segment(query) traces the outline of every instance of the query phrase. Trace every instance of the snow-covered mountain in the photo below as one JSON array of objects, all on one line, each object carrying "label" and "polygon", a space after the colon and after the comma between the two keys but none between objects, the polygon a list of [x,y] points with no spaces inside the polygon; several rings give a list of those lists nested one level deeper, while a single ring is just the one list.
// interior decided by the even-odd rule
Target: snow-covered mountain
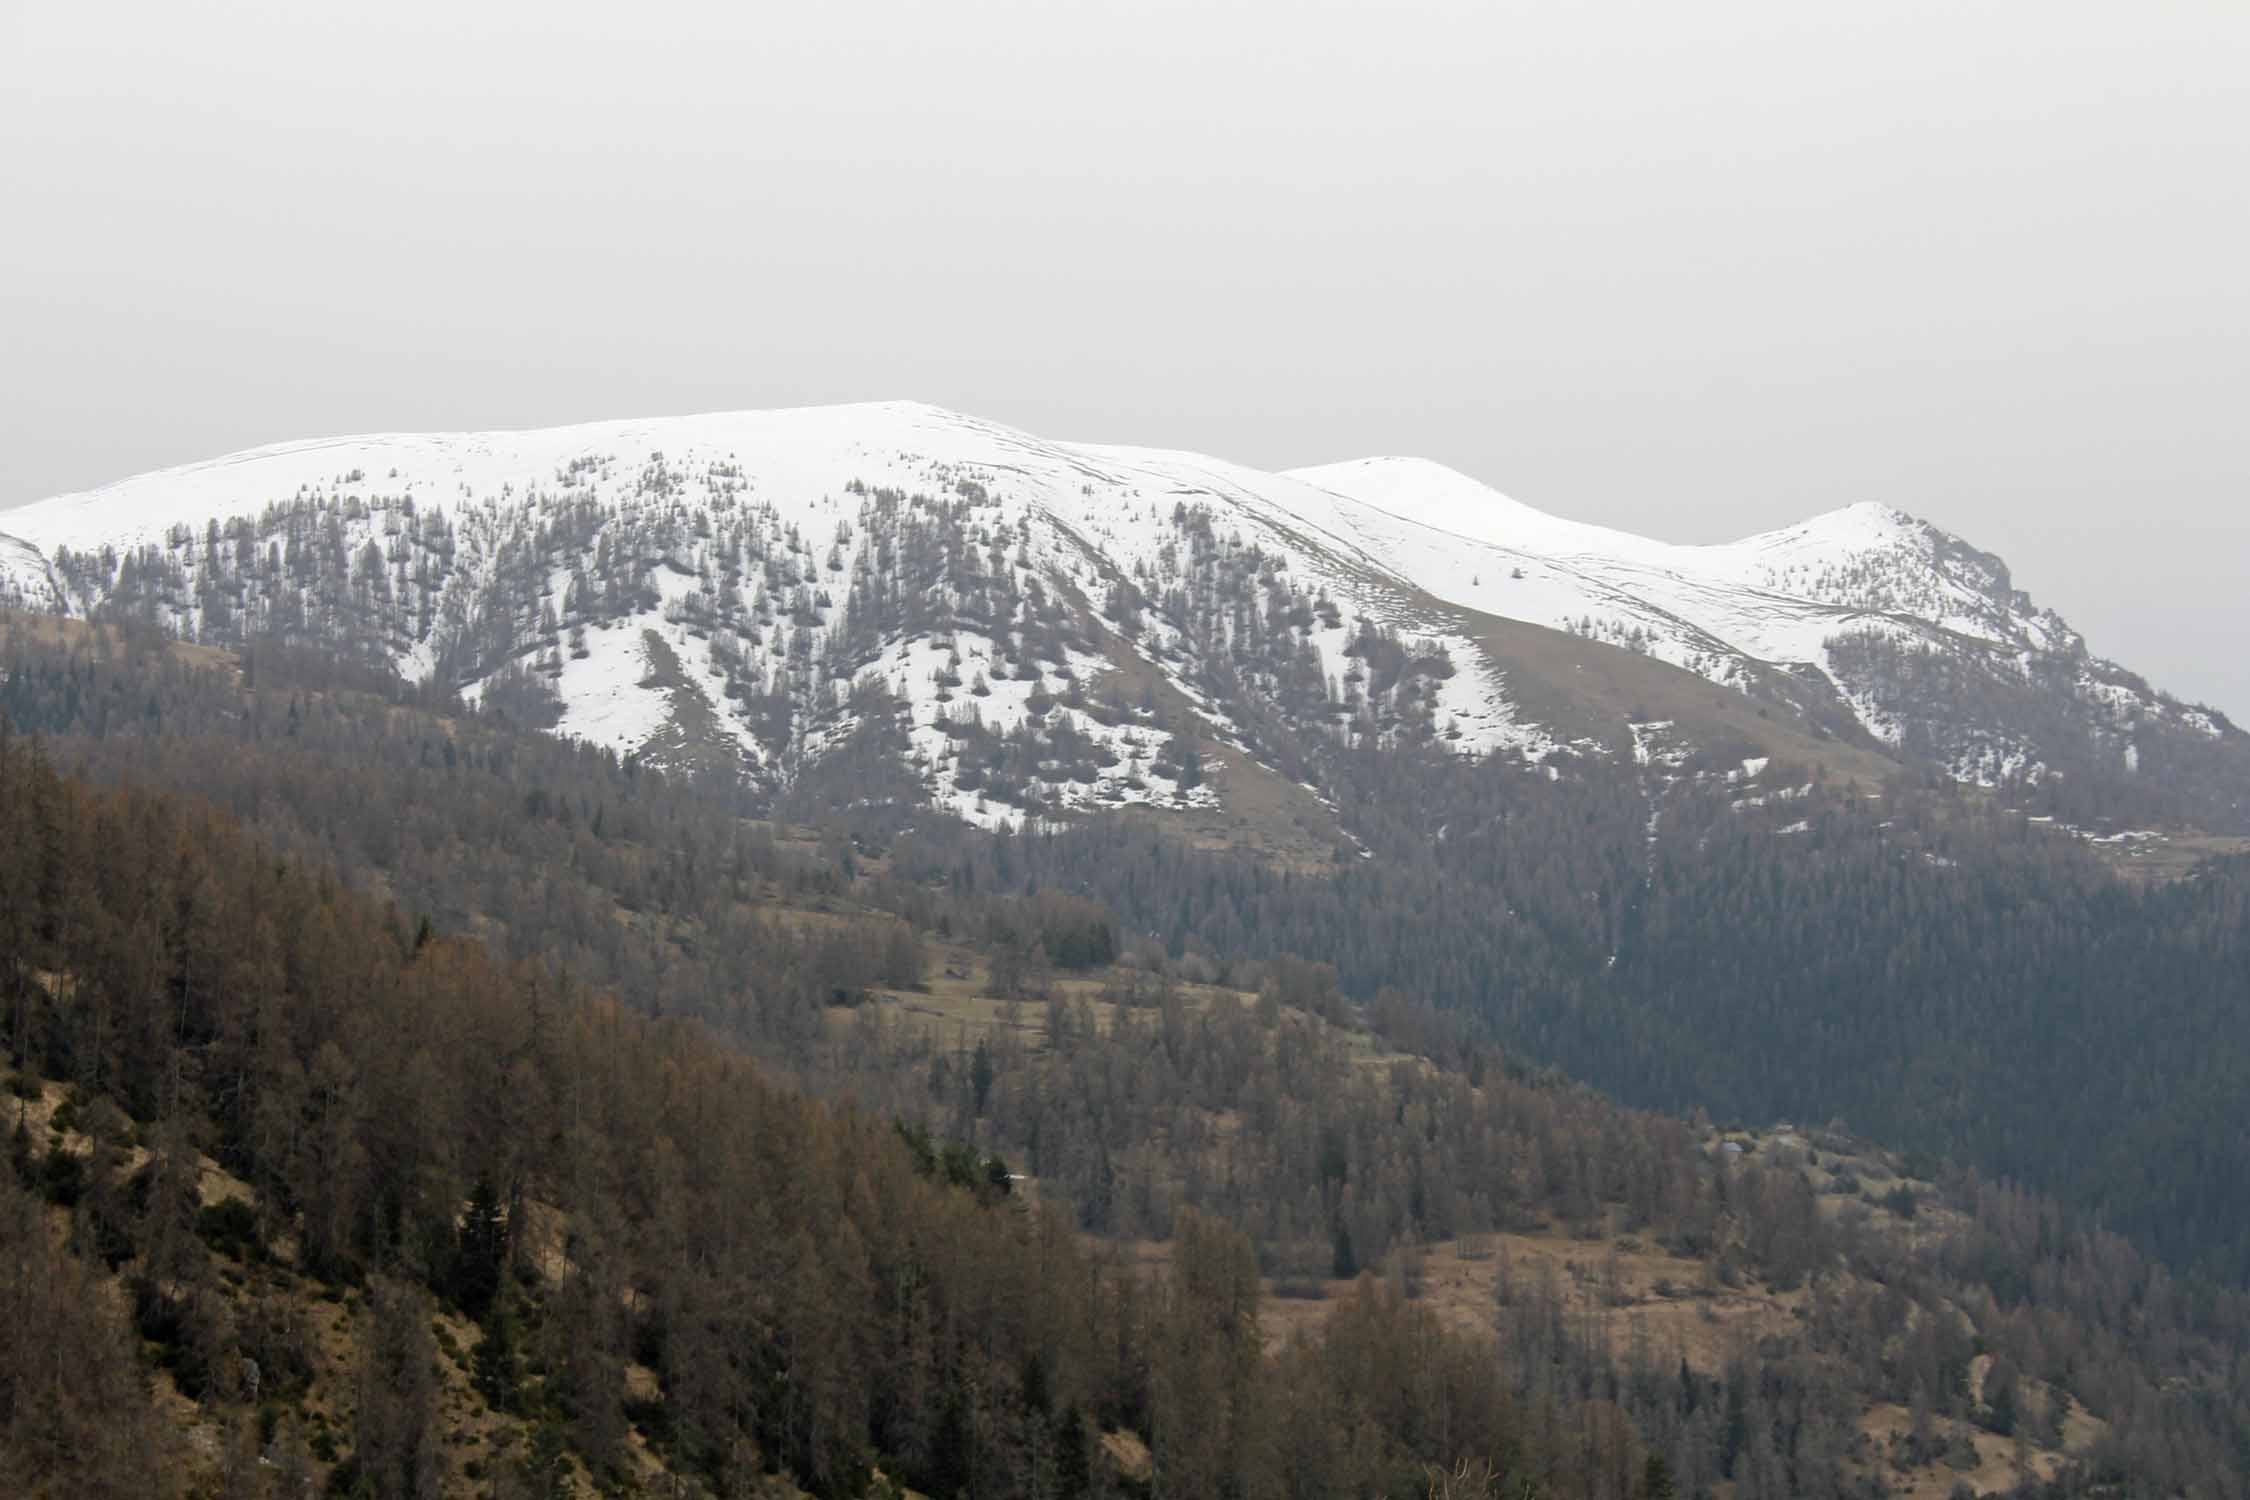
[{"label": "snow-covered mountain", "polygon": [[1974,700],[1927,703],[1903,681],[1925,656],[1994,680],[2059,693],[2061,710],[2130,770],[2140,734],[2174,729],[2207,739],[2224,738],[2227,726],[2215,711],[2179,704],[2112,663],[2091,656],[2077,632],[2016,588],[2003,561],[1895,508],[1867,501],[1786,528],[1719,545],[1678,545],[1549,516],[1427,460],[1385,458],[1290,471],[1292,476],[1361,501],[1369,508],[1346,522],[1360,546],[1444,599],[1638,650],[1753,695],[1769,691],[1808,709],[1833,692],[1859,728],[1890,749],[1935,761],[1959,779],[1987,785],[2053,768],[2053,733],[1989,719]]},{"label": "snow-covered mountain", "polygon": [[[2250,762],[2244,736],[2212,711],[2183,706],[2088,652],[2066,623],[2016,591],[2001,561],[1899,511],[1865,504],[1723,546],[1679,546],[1553,517],[1426,460],[1374,459],[1273,474],[1196,454],[1058,442],[922,404],[893,403],[601,423],[531,432],[363,436],[265,447],[0,512],[0,605],[81,614],[111,611],[207,641],[279,635],[340,643],[621,752],[732,765],[774,789],[873,734],[940,804],[987,823],[1037,810],[1217,801],[1207,752],[1317,786],[1322,747],[1364,739],[1538,759],[1729,748],[1860,757],[1857,767],[1921,761],[1984,784],[2174,767],[2239,808]],[[1696,707],[1685,672],[1733,692]]]}]

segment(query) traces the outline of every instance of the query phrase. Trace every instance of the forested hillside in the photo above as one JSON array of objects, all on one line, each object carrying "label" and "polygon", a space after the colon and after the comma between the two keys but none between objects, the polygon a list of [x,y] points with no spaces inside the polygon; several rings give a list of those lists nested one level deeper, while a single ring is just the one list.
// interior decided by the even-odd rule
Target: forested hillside
[{"label": "forested hillside", "polygon": [[[1478,1034],[1558,1065],[1637,1104],[1752,1120],[1841,1117],[1881,1138],[2041,1186],[2187,1265],[2236,1281],[2250,1275],[2250,1213],[2231,1169],[2250,1140],[2250,1097],[2234,1086],[2250,1059],[2250,860],[2216,859],[2183,881],[2131,883],[2070,833],[1977,796],[1893,782],[1878,797],[1771,766],[1757,781],[1683,781],[1653,799],[1622,779],[1568,787],[1396,756],[1362,762],[1361,799],[1343,802],[1344,822],[1379,856],[1312,880],[1125,827],[1095,825],[1015,846],[1016,879],[1092,892],[1172,948],[1262,957],[1288,953],[1335,963],[1347,994],[1373,1004],[1387,986],[1422,997]],[[918,870],[1000,858],[957,845]]]},{"label": "forested hillside", "polygon": [[[2250,1219],[2225,1167],[2250,1127],[2250,1101],[2221,1082],[2248,1049],[2243,865],[2219,860],[2190,880],[2133,886],[2067,831],[1937,785],[1834,786],[1773,763],[1752,779],[1708,762],[1568,777],[1392,750],[1343,761],[1342,828],[1372,855],[1311,876],[1113,820],[1032,838],[992,838],[925,815],[879,745],[844,745],[790,803],[826,834],[791,843],[725,780],[657,776],[607,753],[514,731],[501,715],[466,716],[378,671],[283,647],[194,661],[152,637],[108,653],[36,647],[16,638],[0,708],[89,770],[197,790],[247,818],[280,848],[377,887],[445,932],[482,932],[512,957],[552,960],[648,1009],[709,1018],[796,1067],[813,1067],[834,995],[899,977],[905,939],[894,919],[1032,950],[1047,938],[1024,900],[1048,888],[1096,898],[1117,916],[1122,942],[1205,979],[1288,955],[1334,966],[1341,997],[1412,1022],[1460,1066],[1482,1045],[1559,1066],[1636,1104],[1748,1120],[1840,1117],[1871,1136],[2052,1191],[2185,1266],[2239,1281],[2250,1264]],[[817,929],[779,923],[765,898],[840,899],[859,871],[855,917]],[[2052,1097],[2082,1101],[2067,1122],[2048,1117]]]},{"label": "forested hillside", "polygon": [[[1647,1492],[1653,1455],[1680,1493],[1849,1494],[1936,1470],[2005,1430],[2034,1482],[2240,1494],[2246,1313],[2236,1294],[2181,1284],[2055,1205],[1963,1176],[1942,1193],[1858,1179],[1847,1135],[1735,1163],[1698,1127],[1620,1110],[1492,1045],[1512,1017],[1459,990],[1492,954],[1513,988],[1560,1013],[1587,968],[1625,970],[1656,930],[1644,787],[1474,778],[1483,816],[1449,822],[1427,883],[1392,886],[1379,850],[1409,823],[1376,788],[1346,813],[1379,857],[1312,879],[1117,831],[990,840],[881,802],[818,830],[744,821],[738,793],[565,746],[315,655],[262,648],[232,659],[149,640],[80,635],[61,649],[10,640],[0,708],[20,730],[6,756],[8,1036],[22,1096],[18,1173],[53,1209],[9,1208],[10,1255],[65,1291],[116,1277],[165,1399],[157,1426],[223,1449],[408,1494],[438,1471],[483,1484],[646,1483],[659,1472],[736,1494],[778,1469],[819,1493],[854,1493],[874,1470],[933,1494],[1407,1494],[1465,1458],[1557,1496]],[[40,1474],[129,1473],[135,1442],[94,1442],[83,1409],[138,1380],[132,1346],[91,1291],[71,1291],[0,1363],[28,1371],[47,1329],[84,1328],[107,1355],[0,1397]],[[1679,1284],[1575,1302],[1531,1278],[1468,1323],[1413,1298],[1421,1245],[1522,1244],[1542,1235],[1610,1255],[1675,1257]],[[1367,1267],[1387,1278],[1289,1341],[1209,1337],[1266,1288],[1298,1294]],[[1781,1319],[1681,1349],[1640,1333],[1732,1283],[1771,1299]],[[445,1332],[428,1414],[348,1396],[351,1369],[421,1369],[425,1297]],[[1913,863],[1952,876],[1984,834],[1957,809],[1929,823]],[[181,1196],[197,1164],[250,1207],[208,1219]],[[258,1343],[318,1302],[351,1336]],[[810,1105],[731,1052],[734,1044],[837,1102]],[[2048,833],[2023,863],[2098,878]],[[1762,814],[1716,804],[1686,847]],[[191,790],[92,792],[46,768],[70,765],[114,786]],[[1099,1245],[1166,1245],[1170,1273]],[[1559,1057],[1577,1033],[1553,1022],[1529,1057]],[[1031,1179],[1004,1193],[992,1152]]]},{"label": "forested hillside", "polygon": [[[199,1404],[218,1482],[231,1495],[326,1475],[339,1492],[419,1495],[486,1480],[509,1493],[556,1493],[580,1471],[606,1486],[635,1484],[666,1467],[734,1494],[777,1465],[816,1493],[863,1493],[877,1463],[937,1494],[1076,1494],[1095,1486],[1101,1428],[1145,1434],[1165,1493],[1412,1490],[1424,1464],[1481,1456],[1570,1492],[1620,1494],[1637,1481],[1623,1426],[1576,1454],[1580,1416],[1520,1416],[1494,1365],[1405,1305],[1371,1290],[1328,1336],[1268,1360],[1256,1344],[1257,1275],[1247,1241],[1181,1213],[1169,1272],[1153,1284],[1087,1254],[1061,1211],[1013,1209],[1004,1172],[937,1153],[859,1113],[824,1110],[776,1092],[689,1026],[645,1021],[559,990],[541,969],[498,969],[474,945],[409,930],[395,913],[278,865],[218,816],[145,795],[93,796],[58,778],[18,743],[0,748],[10,1052],[20,1101],[4,1207],[9,1258],[43,1294],[11,1322],[0,1365],[10,1478],[72,1492],[157,1487],[193,1463],[131,1399],[132,1346],[92,1278],[117,1272],[131,1323],[179,1397]],[[1357,1406],[1383,1350],[1414,1345],[1411,1408],[1306,1410],[1273,1397],[1314,1388]],[[345,1395],[294,1292],[308,1279],[331,1287],[357,1333],[357,1379]],[[468,1439],[438,1354],[464,1320],[479,1325],[465,1371],[488,1415],[524,1419]],[[22,1188],[68,1212],[70,1251],[58,1251]],[[40,1347],[68,1329],[90,1357],[53,1367]],[[106,1399],[122,1411],[106,1432],[85,1408]],[[72,1080],[59,1108],[31,1078]],[[28,1128],[34,1101],[51,1138],[42,1153]],[[560,1227],[544,1246],[531,1230],[544,1210]]]},{"label": "forested hillside", "polygon": [[[1151,1279],[1082,1242],[1065,1210],[1015,1204],[1005,1172],[857,1110],[819,1106],[774,1086],[692,1024],[649,1020],[560,988],[546,969],[497,965],[473,942],[429,937],[381,906],[276,861],[223,817],[167,797],[92,793],[55,775],[18,741],[0,748],[0,880],[13,1085],[14,1171],[0,1187],[0,1249],[11,1271],[0,1337],[0,1475],[17,1494],[183,1493],[292,1494],[319,1478],[331,1493],[549,1495],[681,1481],[697,1493],[758,1494],[787,1478],[818,1495],[857,1495],[900,1482],[937,1495],[1418,1493],[1428,1472],[1467,1463],[1552,1494],[1623,1494],[1653,1473],[1628,1427],[1593,1422],[1583,1392],[1527,1408],[1484,1346],[1372,1287],[1326,1333],[1268,1354],[1258,1346],[1256,1264],[1241,1234],[1183,1212],[1167,1274]],[[1146,1438],[1149,1459],[1120,1466],[1103,1433]],[[135,1344],[155,1356],[164,1400],[145,1404]],[[1417,1355],[1395,1387],[1366,1378],[1411,1347]],[[349,1328],[354,1368],[338,1369],[329,1333]],[[167,1429],[183,1401],[196,1413],[186,1438]],[[35,1078],[70,1080],[59,1110]]]}]

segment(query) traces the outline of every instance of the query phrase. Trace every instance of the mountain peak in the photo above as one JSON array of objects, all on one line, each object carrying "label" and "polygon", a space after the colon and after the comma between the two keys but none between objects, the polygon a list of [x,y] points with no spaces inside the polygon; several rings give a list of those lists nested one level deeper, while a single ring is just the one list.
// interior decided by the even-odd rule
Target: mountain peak
[{"label": "mountain peak", "polygon": [[[2233,732],[2089,658],[2068,626],[2015,591],[2001,561],[1883,502],[1863,502],[1735,542],[1686,546],[1551,515],[1430,458],[1387,454],[1273,474],[1197,454],[1054,441],[923,401],[887,401],[598,422],[529,431],[377,434],[280,444],[131,478],[9,512],[0,546],[0,604],[78,614],[123,612],[216,643],[274,631],[328,636],[591,741],[680,758],[688,725],[714,762],[781,787],[853,732],[859,688],[899,705],[905,763],[935,803],[983,820],[1152,800],[1200,806],[1215,793],[1166,775],[1158,724],[1199,723],[1207,737],[1254,755],[1257,721],[1307,737],[1419,738],[1469,754],[1611,753],[1630,742],[1618,703],[1713,700],[1664,679],[1677,668],[1757,698],[1783,720],[1817,729],[1794,754],[1845,741],[1909,753],[1984,782],[2066,765],[2154,765],[2153,725],[2198,748]],[[1563,631],[1640,657],[1606,663],[1637,686],[1592,695],[1597,663],[1567,652],[1514,658],[1494,619]],[[1144,685],[1122,708],[1072,696],[1132,673],[1167,684],[1168,708]],[[1972,672],[1989,680],[1990,714],[1965,715],[1951,686]],[[1209,695],[1218,681],[1244,684],[1250,715]],[[1301,745],[1282,747],[1273,765],[1303,765]]]},{"label": "mountain peak", "polygon": [[1473,541],[1541,551],[1636,553],[1658,544],[1626,532],[1560,517],[1515,499],[1477,479],[1434,460],[1407,456],[1380,456],[1285,471],[1284,476],[1342,495],[1402,520]]},{"label": "mountain peak", "polygon": [[1822,512],[1798,524],[1797,529],[1840,538],[1888,538],[1937,531],[1935,527],[1915,516],[1886,502],[1866,500]]},{"label": "mountain peak", "polygon": [[1466,520],[1486,511],[1518,512],[1545,515],[1472,477],[1439,462],[1422,457],[1399,455],[1380,455],[1282,471],[1286,476],[1386,508],[1406,508],[1435,515],[1455,507]]}]

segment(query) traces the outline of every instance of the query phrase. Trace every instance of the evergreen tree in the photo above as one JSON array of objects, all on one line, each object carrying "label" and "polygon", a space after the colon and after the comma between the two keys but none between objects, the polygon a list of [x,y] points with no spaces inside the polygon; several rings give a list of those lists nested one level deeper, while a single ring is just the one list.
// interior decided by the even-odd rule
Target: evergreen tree
[{"label": "evergreen tree", "polygon": [[15,1179],[20,1186],[28,1189],[37,1186],[38,1170],[26,1121],[26,1112],[20,1109],[10,1134],[9,1161]]},{"label": "evergreen tree", "polygon": [[1054,1427],[1056,1493],[1061,1500],[1069,1500],[1090,1493],[1094,1481],[1086,1419],[1078,1407],[1072,1404],[1057,1416]]},{"label": "evergreen tree", "polygon": [[454,1301],[472,1321],[482,1321],[501,1287],[507,1261],[509,1226],[499,1195],[489,1176],[480,1174],[457,1230],[449,1288]]},{"label": "evergreen tree", "polygon": [[521,1341],[514,1296],[504,1288],[489,1301],[481,1326],[483,1335],[474,1352],[472,1368],[475,1386],[495,1411],[512,1414],[522,1409],[522,1366]]}]

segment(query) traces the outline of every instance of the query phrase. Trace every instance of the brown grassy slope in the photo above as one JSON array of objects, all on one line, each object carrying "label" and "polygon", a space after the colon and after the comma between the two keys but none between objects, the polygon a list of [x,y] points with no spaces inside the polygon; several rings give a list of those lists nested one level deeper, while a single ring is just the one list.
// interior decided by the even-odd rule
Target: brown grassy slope
[{"label": "brown grassy slope", "polygon": [[[120,633],[114,626],[93,624],[74,618],[0,610],[0,649],[19,639],[27,645],[66,649],[95,648],[107,650],[123,650]],[[166,648],[169,655],[184,666],[202,669],[223,669],[239,677],[239,662],[234,653],[224,648],[183,641],[170,641]]]},{"label": "brown grassy slope", "polygon": [[1560,739],[1591,741],[1622,757],[1632,753],[1631,721],[1669,721],[1679,737],[1706,748],[1720,761],[1760,755],[1825,770],[1833,780],[1876,785],[1902,769],[1901,763],[1855,731],[1844,735],[1779,701],[1762,702],[1651,657],[1542,626],[1458,609],[1458,626],[1504,669],[1507,689],[1525,718],[1546,727]]}]

